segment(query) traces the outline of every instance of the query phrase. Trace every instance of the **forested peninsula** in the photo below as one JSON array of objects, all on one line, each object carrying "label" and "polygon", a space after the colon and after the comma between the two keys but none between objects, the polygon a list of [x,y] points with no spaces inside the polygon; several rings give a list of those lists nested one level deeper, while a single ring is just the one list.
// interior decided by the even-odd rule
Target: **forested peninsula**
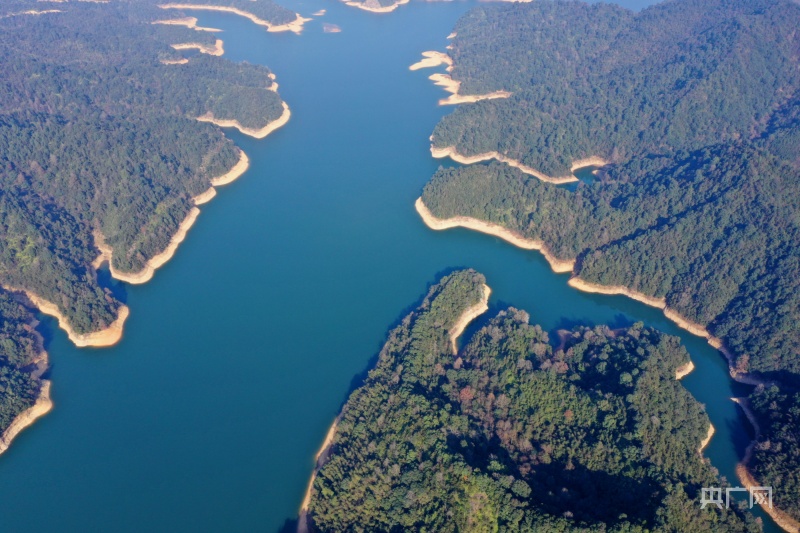
[{"label": "forested peninsula", "polygon": [[[198,214],[198,205],[213,198],[215,186],[227,184],[247,170],[247,157],[214,125],[198,120],[202,117],[236,122],[244,130],[279,126],[288,119],[288,109],[275,89],[274,76],[266,67],[233,63],[208,52],[222,46],[214,34],[189,22],[160,24],[168,13],[188,20],[185,13],[164,11],[154,2],[115,1],[110,3],[15,1],[0,6],[0,63],[3,75],[0,97],[0,325],[0,391],[0,441],[6,447],[9,428],[16,428],[14,421],[28,420],[29,410],[47,397],[49,382],[42,380],[47,358],[32,326],[36,310],[54,316],[77,346],[104,346],[118,342],[129,309],[98,281],[97,270],[104,260],[110,262],[112,276],[131,282],[143,282],[172,255]],[[247,3],[279,25],[295,14],[267,1]]]},{"label": "forested peninsula", "polygon": [[619,330],[579,327],[564,333],[557,349],[540,326],[530,325],[528,313],[512,308],[494,311],[454,354],[450,336],[461,331],[454,326],[486,301],[486,279],[474,270],[451,273],[431,287],[421,304],[391,331],[375,365],[361,387],[354,391],[342,409],[327,455],[313,480],[307,518],[311,530],[326,531],[671,531],[759,531],[751,515],[741,510],[700,509],[696,502],[701,487],[721,484],[714,470],[698,451],[708,432],[709,420],[703,408],[674,377],[690,361],[679,340],[638,324]]},{"label": "forested peninsula", "polygon": [[449,54],[453,61],[452,76],[467,94],[505,90],[513,96],[461,106],[435,126],[431,147],[474,158],[491,152],[552,177],[568,174],[574,162],[595,156],[607,162],[592,180],[567,187],[545,182],[504,161],[439,169],[425,188],[420,202],[441,225],[466,219],[500,228],[521,241],[539,242],[556,262],[573,262],[571,284],[587,290],[627,294],[662,309],[682,327],[705,336],[729,358],[732,375],[743,382],[778,386],[768,410],[763,407],[761,387],[753,398],[762,431],[752,454],[753,473],[762,485],[781,486],[781,506],[797,521],[800,478],[800,457],[794,444],[800,431],[794,418],[781,415],[788,425],[780,432],[772,421],[782,409],[798,404],[800,380],[800,265],[800,112],[800,4],[779,0],[675,0],[634,13],[613,5],[549,2],[472,9],[457,23]]}]

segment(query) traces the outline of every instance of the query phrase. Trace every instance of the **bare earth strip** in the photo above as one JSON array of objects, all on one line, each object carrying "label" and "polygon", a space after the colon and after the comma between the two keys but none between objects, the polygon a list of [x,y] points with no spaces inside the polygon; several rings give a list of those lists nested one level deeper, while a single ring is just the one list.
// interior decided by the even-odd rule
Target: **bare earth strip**
[{"label": "bare earth strip", "polygon": [[[533,176],[545,182],[556,184],[561,184],[579,181],[573,174],[555,177],[547,175],[518,161],[512,159],[497,152],[490,152],[469,156],[461,155],[454,146],[443,148],[438,148],[431,146],[431,152],[433,157],[438,158],[448,157],[459,163],[468,165],[484,161],[496,160],[518,169],[525,173]],[[571,166],[572,173],[577,169],[589,166],[603,166],[608,164],[608,161],[596,156],[586,158],[574,161]]]},{"label": "bare earth strip", "polygon": [[[751,409],[748,398],[730,398],[741,407],[752,426],[754,431],[754,438],[748,446],[742,461],[736,466],[736,474],[743,486],[748,489],[763,486],[753,476],[750,472],[747,467],[752,457],[752,453],[760,433],[760,428],[756,418]],[[800,523],[785,512],[776,507],[759,503],[764,511],[783,529],[790,533],[800,533]]]},{"label": "bare earth strip", "polygon": [[525,238],[499,225],[468,217],[455,217],[447,219],[440,219],[433,215],[424,203],[419,197],[415,203],[415,208],[427,226],[434,230],[443,230],[458,227],[463,227],[491,235],[502,239],[518,247],[528,250],[538,250],[544,255],[554,272],[560,273],[571,272],[574,265],[574,260],[563,260],[555,257],[542,241]]},{"label": "bare earth strip", "polygon": [[452,93],[450,97],[439,100],[439,105],[452,105],[477,102],[482,100],[502,98],[506,98],[510,97],[512,93],[501,90],[479,95],[460,95],[459,92],[461,82],[452,79],[450,75],[439,73],[435,73],[428,77],[433,81],[435,85],[442,87],[448,92]]},{"label": "bare earth strip", "polygon": [[409,68],[409,70],[413,71],[425,68],[430,68],[445,64],[448,65],[447,71],[451,71],[453,64],[453,60],[447,54],[436,51],[427,51],[422,53],[423,59],[413,64]]},{"label": "bare earth strip", "polygon": [[47,380],[42,380],[39,395],[33,406],[18,415],[0,436],[0,454],[4,453],[9,447],[12,441],[20,432],[34,423],[39,418],[43,416],[51,410],[53,405],[50,396],[50,392],[51,382]]},{"label": "bare earth strip", "polygon": [[675,376],[675,380],[680,380],[689,374],[693,371],[695,367],[693,361],[690,360],[685,364],[676,369]]},{"label": "bare earth strip", "polygon": [[122,337],[124,323],[130,313],[128,307],[123,305],[119,308],[117,317],[113,323],[103,330],[84,334],[79,334],[74,331],[66,318],[61,313],[56,305],[27,290],[7,287],[8,291],[24,293],[33,305],[42,313],[56,318],[61,329],[65,331],[75,346],[80,347],[106,347],[116,344]]},{"label": "bare earth strip", "polygon": [[[728,359],[730,376],[738,382],[751,385],[768,384],[771,383],[752,375],[736,371],[733,365],[733,356],[720,339],[710,334],[703,326],[685,318],[676,311],[668,307],[664,298],[655,298],[621,286],[608,286],[591,283],[574,276],[567,283],[574,288],[586,292],[610,295],[623,295],[650,306],[663,310],[665,317],[671,320],[679,327],[695,335],[706,338],[710,345],[721,352]],[[500,225],[468,217],[459,216],[446,219],[440,219],[434,216],[419,197],[415,204],[415,208],[428,227],[435,230],[441,230],[458,227],[463,227],[498,237],[520,248],[541,251],[555,273],[572,272],[575,263],[574,259],[558,259],[551,253],[543,242],[526,238]]]},{"label": "bare earth strip", "polygon": [[165,9],[201,10],[227,12],[242,16],[256,24],[265,27],[270,32],[274,32],[291,31],[298,34],[302,32],[303,25],[311,19],[306,19],[297,14],[295,20],[289,23],[277,25],[273,24],[250,13],[233,7],[218,6],[214,5],[198,4],[171,3],[159,5],[160,8]]},{"label": "bare earth strip", "polygon": [[484,283],[483,290],[482,300],[464,311],[450,330],[449,333],[454,356],[458,354],[457,340],[469,324],[476,318],[484,313],[488,310],[488,300],[492,290]]},{"label": "bare earth strip", "polygon": [[291,116],[291,112],[287,104],[283,101],[283,112],[279,118],[260,129],[247,128],[241,125],[238,121],[229,119],[217,119],[210,112],[196,119],[202,122],[209,122],[221,127],[231,127],[235,128],[244,134],[258,139],[262,139],[277,129],[285,125],[289,120]]},{"label": "bare earth strip", "polygon": [[[309,531],[307,519],[307,512],[312,496],[314,480],[319,469],[327,462],[340,416],[334,420],[327,433],[326,437],[315,458],[316,464],[309,481],[305,495],[301,505],[297,531],[301,533],[305,533]],[[449,334],[453,348],[454,354],[457,354],[457,340],[470,322],[488,310],[488,300],[492,290],[484,283],[482,300],[464,311],[450,330]]]},{"label": "bare earth strip", "polygon": [[307,510],[311,500],[313,489],[313,485],[318,471],[327,461],[329,457],[333,440],[335,436],[338,423],[341,416],[339,414],[330,427],[322,444],[315,457],[316,464],[309,481],[300,509],[297,528],[297,533],[309,533]]},{"label": "bare earth strip", "polygon": [[171,45],[172,48],[176,50],[196,49],[202,53],[215,56],[220,56],[224,54],[223,40],[219,39],[216,39],[215,44],[211,46],[200,43],[184,43]]},{"label": "bare earth strip", "polygon": [[198,19],[194,17],[184,17],[184,18],[154,21],[152,24],[161,25],[175,25],[182,26],[199,31],[215,32],[219,32],[223,31],[220,29],[197,26]]},{"label": "bare earth strip", "polygon": [[17,16],[30,15],[36,16],[40,15],[57,13],[61,13],[63,11],[59,10],[52,9],[50,10],[29,10],[21,12],[13,13],[0,17],[0,19],[13,17]]},{"label": "bare earth strip", "polygon": [[388,6],[379,6],[376,1],[374,5],[367,5],[369,2],[362,3],[353,1],[345,1],[345,4],[349,6],[356,7],[360,9],[375,13],[388,13],[393,11],[402,5],[409,3],[410,0],[400,0]]},{"label": "bare earth strip", "polygon": [[709,424],[707,435],[701,443],[698,449],[698,454],[702,454],[703,451],[710,442],[715,432],[715,427],[711,424]]},{"label": "bare earth strip", "polygon": [[132,284],[140,284],[148,282],[153,277],[155,270],[159,268],[172,258],[178,247],[184,240],[189,230],[195,222],[201,211],[195,206],[208,202],[216,195],[215,187],[229,184],[242,175],[249,168],[249,159],[245,153],[240,150],[240,157],[236,164],[226,173],[218,177],[211,179],[211,187],[194,198],[195,207],[192,208],[164,250],[150,259],[141,271],[133,273],[122,272],[114,268],[112,261],[113,249],[106,244],[102,234],[95,232],[95,244],[101,252],[99,256],[92,265],[97,268],[107,260],[112,278]]}]

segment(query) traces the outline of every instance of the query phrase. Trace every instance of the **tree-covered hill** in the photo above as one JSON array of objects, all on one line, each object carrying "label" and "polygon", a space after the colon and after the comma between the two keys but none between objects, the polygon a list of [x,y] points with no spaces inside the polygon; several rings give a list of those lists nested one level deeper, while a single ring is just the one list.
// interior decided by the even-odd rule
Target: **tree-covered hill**
[{"label": "tree-covered hill", "polygon": [[489,100],[461,107],[441,121],[434,131],[433,144],[441,148],[453,146],[466,156],[495,151],[549,175],[567,174],[573,161],[596,155],[617,162],[642,154],[673,154],[677,149],[692,150],[708,144],[751,137],[763,133],[775,111],[788,104],[800,86],[800,74],[796,67],[800,52],[796,28],[800,20],[800,5],[786,0],[682,0],[658,4],[635,14],[610,4],[589,5],[576,2],[534,2],[526,5],[494,6],[472,10],[457,23],[451,53],[455,62],[452,77],[461,82],[461,93],[468,94],[505,90],[514,93],[509,99]]},{"label": "tree-covered hill", "polygon": [[[280,117],[284,107],[267,69],[197,53],[180,54],[172,45],[184,43],[215,44],[215,35],[179,26],[151,24],[175,14],[158,8],[155,2],[116,0],[110,3],[25,1],[16,0],[0,4],[0,247],[0,331],[12,332],[0,340],[0,431],[33,402],[41,386],[28,362],[33,357],[25,328],[34,318],[10,300],[9,290],[25,290],[53,303],[77,335],[103,330],[116,320],[122,304],[98,282],[93,263],[100,253],[95,236],[102,235],[113,250],[113,267],[120,272],[138,272],[152,257],[163,251],[194,205],[193,197],[209,189],[212,179],[228,172],[240,160],[241,152],[215,126],[195,120],[210,112],[217,118],[236,120],[245,127],[259,128]],[[264,0],[256,4],[283,22],[288,11]],[[189,59],[185,64],[164,64],[179,59]]]},{"label": "tree-covered hill", "polygon": [[193,205],[192,197],[209,188],[210,179],[225,173],[239,160],[239,151],[217,128],[194,120],[209,111],[219,118],[236,119],[245,126],[260,127],[281,116],[281,98],[268,88],[273,84],[268,69],[198,54],[182,65],[164,65],[159,60],[177,56],[170,44],[185,42],[213,42],[213,35],[184,28],[150,24],[164,15],[164,11],[144,3],[115,2],[110,4],[58,3],[60,13],[37,16],[20,16],[1,19],[0,47],[4,74],[0,99],[0,178],[2,189],[3,244],[0,250],[0,284],[27,289],[56,304],[78,334],[104,328],[113,319],[118,303],[99,287],[90,264],[99,253],[91,235],[98,230],[113,249],[114,268],[125,273],[139,271],[149,258],[162,251]]},{"label": "tree-covered hill", "polygon": [[40,393],[42,382],[36,369],[47,362],[41,359],[47,356],[43,351],[41,338],[33,328],[34,321],[29,312],[6,292],[0,292],[0,454],[4,445],[2,437],[5,431],[19,414],[33,406]]},{"label": "tree-covered hill", "polygon": [[511,308],[497,314],[454,356],[447,341],[448,328],[475,300],[484,277],[470,270],[450,274],[430,290],[423,303],[394,329],[363,386],[353,393],[342,410],[329,458],[316,475],[309,510],[314,525],[321,531],[687,531],[757,531],[753,519],[739,512],[699,508],[699,488],[720,483],[714,471],[697,452],[710,424],[702,406],[674,379],[675,372],[688,358],[678,339],[638,325],[622,330],[575,328],[562,347],[554,351],[541,327],[530,325],[527,313]]},{"label": "tree-covered hill", "polygon": [[[499,224],[526,237],[542,240],[558,259],[577,259],[573,273],[589,283],[630,288],[649,297],[663,298],[669,308],[721,339],[732,356],[733,371],[779,382],[781,398],[793,398],[800,383],[800,270],[800,108],[800,4],[778,0],[674,0],[633,14],[612,6],[546,2],[475,9],[458,21],[454,43],[455,76],[469,91],[514,90],[514,97],[463,106],[440,122],[434,134],[434,146],[453,146],[466,155],[494,150],[548,173],[565,174],[573,160],[597,154],[610,161],[591,182],[569,189],[542,182],[502,163],[439,170],[425,189],[422,200],[436,217],[468,216]],[[796,462],[757,446],[753,456],[758,475],[796,477]],[[799,429],[790,417],[786,431],[770,430],[772,445],[789,450]],[[800,519],[794,505],[786,509]]]}]

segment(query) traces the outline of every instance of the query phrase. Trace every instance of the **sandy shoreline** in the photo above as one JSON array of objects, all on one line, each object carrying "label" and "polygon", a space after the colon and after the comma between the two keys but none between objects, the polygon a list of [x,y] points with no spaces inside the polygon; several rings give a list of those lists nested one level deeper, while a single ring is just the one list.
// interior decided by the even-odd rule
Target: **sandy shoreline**
[{"label": "sandy shoreline", "polygon": [[[643,303],[663,310],[665,316],[674,322],[681,328],[695,335],[706,338],[709,344],[721,352],[727,359],[731,378],[741,383],[756,385],[769,383],[754,376],[738,373],[733,366],[733,358],[720,339],[711,335],[704,327],[685,318],[667,306],[665,300],[648,296],[620,286],[605,286],[587,282],[577,277],[573,277],[568,281],[569,285],[581,291],[609,295],[623,295]],[[432,229],[439,230],[455,227],[464,227],[496,236],[524,249],[539,249],[528,246],[532,243],[541,244],[518,236],[498,225],[466,217],[459,217],[443,220],[432,215],[419,197],[415,205],[424,222]],[[746,488],[762,486],[754,478],[747,468],[760,431],[759,426],[746,398],[733,398],[742,408],[753,426],[756,437],[749,445],[741,462],[735,468],[740,481]],[[800,533],[800,523],[786,513],[775,507],[761,506],[783,530],[792,533]],[[691,361],[676,371],[676,380],[689,373],[694,366]],[[697,451],[701,453],[709,443],[715,431],[711,424],[707,435]],[[546,254],[555,272],[563,272],[566,270],[557,270]]]},{"label": "sandy shoreline", "polygon": [[329,429],[323,442],[315,457],[316,464],[313,470],[300,508],[297,527],[297,533],[308,533],[309,529],[308,524],[308,507],[310,503],[312,495],[314,481],[319,470],[328,460],[332,444],[341,415],[340,413],[333,422]]},{"label": "sandy shoreline", "polygon": [[409,66],[409,70],[414,71],[425,68],[430,68],[445,64],[448,65],[447,69],[448,71],[452,70],[453,61],[448,54],[436,51],[426,51],[422,53],[423,59]]},{"label": "sandy shoreline", "polygon": [[57,13],[61,13],[63,11],[55,9],[49,10],[29,10],[21,12],[13,13],[0,17],[0,19],[7,18],[16,17],[14,16],[31,15],[36,16],[40,15]]},{"label": "sandy shoreline", "polygon": [[[567,176],[553,177],[545,174],[531,167],[525,165],[520,162],[507,157],[495,151],[470,156],[466,156],[458,153],[456,147],[452,146],[444,148],[438,148],[431,145],[431,151],[433,158],[443,158],[448,157],[459,163],[467,165],[490,160],[496,160],[518,169],[525,173],[533,176],[545,182],[556,184],[562,184],[580,181],[577,177],[571,174]],[[571,166],[571,171],[588,166],[603,166],[608,164],[608,161],[596,156],[575,160]]]},{"label": "sandy shoreline", "polygon": [[698,449],[698,454],[702,454],[703,451],[707,446],[710,442],[715,432],[715,428],[714,428],[713,424],[709,424],[709,429],[708,427],[707,436],[703,440],[700,445]]},{"label": "sandy shoreline", "polygon": [[[585,281],[574,275],[568,282],[570,286],[584,292],[611,295],[623,295],[647,305],[661,309],[664,313],[665,317],[672,321],[680,328],[692,334],[705,338],[710,345],[722,353],[727,358],[730,377],[740,383],[751,385],[767,385],[772,383],[752,375],[740,373],[735,370],[733,355],[724,345],[722,340],[710,334],[705,327],[681,316],[678,312],[667,306],[664,298],[654,298],[621,286],[605,286]],[[575,263],[575,259],[563,260],[554,257],[543,242],[526,238],[500,225],[468,217],[454,217],[447,219],[440,219],[431,213],[419,197],[415,203],[415,208],[427,226],[435,230],[442,230],[457,227],[463,227],[498,237],[520,248],[540,251],[550,264],[553,271],[557,273],[572,272]]]},{"label": "sandy shoreline", "polygon": [[447,98],[439,100],[439,105],[452,105],[477,102],[482,100],[502,98],[506,98],[510,97],[512,93],[501,90],[479,95],[463,95],[459,94],[461,82],[452,79],[450,75],[439,73],[435,73],[428,77],[436,85],[442,87],[448,92],[453,93]]},{"label": "sandy shoreline", "polygon": [[240,177],[249,167],[249,159],[244,151],[240,150],[240,156],[237,162],[229,171],[222,175],[211,179],[210,182],[213,187],[223,186],[231,183]]},{"label": "sandy shoreline", "polygon": [[121,272],[115,269],[110,259],[110,252],[108,257],[109,267],[113,278],[131,284],[142,284],[151,280],[156,270],[162,266],[172,258],[179,245],[183,242],[189,230],[195,223],[201,211],[196,207],[192,207],[184,220],[182,221],[177,230],[165,249],[148,260],[144,268],[138,272],[134,273]]},{"label": "sandy shoreline", "polygon": [[197,26],[198,19],[194,17],[184,17],[184,18],[165,20],[160,20],[152,22],[152,24],[159,25],[175,25],[182,26],[199,31],[215,32],[219,32],[223,31],[220,29]]},{"label": "sandy shoreline", "polygon": [[256,24],[267,28],[267,31],[274,32],[291,31],[298,34],[302,32],[303,25],[311,19],[305,19],[296,13],[296,20],[285,24],[275,25],[250,13],[237,8],[203,4],[168,3],[157,6],[164,9],[201,10],[227,12],[232,13],[246,18]]},{"label": "sandy shoreline", "polygon": [[57,319],[59,327],[66,332],[73,344],[78,347],[106,347],[116,344],[122,337],[124,323],[129,315],[129,310],[127,306],[123,305],[119,308],[117,317],[113,323],[103,330],[84,334],[79,334],[74,331],[67,320],[61,313],[56,305],[27,290],[5,287],[12,292],[21,292],[25,294],[32,305],[42,313]]},{"label": "sandy shoreline", "polygon": [[693,371],[695,367],[693,361],[689,360],[687,363],[677,368],[675,374],[675,379],[680,380],[689,374]]},{"label": "sandy shoreline", "polygon": [[175,65],[186,64],[190,61],[186,58],[183,58],[179,59],[162,59],[160,62],[165,65]]},{"label": "sandy shoreline", "polygon": [[488,310],[488,302],[491,292],[489,285],[483,284],[483,295],[481,301],[465,310],[449,331],[449,335],[454,356],[458,354],[458,348],[457,341],[468,325],[476,318],[484,313]]},{"label": "sandy shoreline", "polygon": [[0,455],[7,450],[16,436],[22,431],[34,423],[39,418],[43,416],[51,410],[53,405],[50,395],[51,382],[48,380],[42,380],[39,394],[33,406],[32,406],[18,415],[0,436]]},{"label": "sandy shoreline", "polygon": [[277,129],[285,125],[289,120],[291,116],[291,112],[287,104],[283,101],[283,111],[280,117],[258,130],[244,127],[237,120],[223,119],[217,119],[210,112],[196,119],[199,121],[211,123],[221,127],[232,127],[244,134],[258,139],[262,139]]},{"label": "sandy shoreline", "polygon": [[356,7],[363,10],[375,13],[388,13],[393,11],[402,5],[409,3],[410,0],[399,0],[393,4],[389,6],[381,7],[372,7],[368,6],[363,3],[352,1],[345,1],[344,3],[349,6]]},{"label": "sandy shoreline", "polygon": [[201,53],[202,53],[214,56],[222,56],[224,53],[224,42],[220,39],[216,39],[215,44],[211,46],[200,43],[183,43],[170,45],[173,49],[178,50],[196,49]]},{"label": "sandy shoreline", "polygon": [[249,157],[240,149],[240,157],[236,164],[226,173],[210,180],[211,187],[193,198],[194,206],[182,222],[165,249],[147,261],[146,266],[138,272],[134,273],[122,272],[114,268],[112,260],[113,250],[110,246],[106,244],[103,235],[98,231],[94,232],[95,245],[101,252],[92,265],[96,270],[103,262],[108,262],[111,275],[115,279],[132,284],[142,284],[153,278],[154,272],[172,258],[179,245],[183,242],[188,231],[195,222],[201,211],[196,207],[205,203],[217,195],[215,187],[229,184],[241,176],[249,168]]},{"label": "sandy shoreline", "polygon": [[[747,398],[731,398],[731,400],[738,404],[742,409],[753,428],[754,432],[754,438],[747,447],[743,459],[736,467],[736,474],[743,486],[749,490],[752,487],[758,487],[763,486],[754,477],[747,467],[752,457],[752,453],[760,433],[760,427]],[[774,520],[779,527],[790,533],[800,533],[800,523],[785,512],[777,508],[773,503],[772,509],[767,505],[763,505],[759,504],[764,511]]]},{"label": "sandy shoreline", "polygon": [[543,242],[525,238],[499,225],[468,217],[455,217],[447,219],[440,219],[431,213],[420,197],[415,201],[415,207],[422,219],[429,228],[438,231],[458,227],[462,227],[488,234],[504,240],[518,247],[528,250],[536,250],[541,252],[550,264],[553,271],[559,273],[571,272],[574,265],[574,260],[562,260],[555,257],[549,250]]},{"label": "sandy shoreline", "polygon": [[212,186],[205,191],[192,198],[192,200],[195,206],[203,205],[208,202],[216,196],[216,189]]}]

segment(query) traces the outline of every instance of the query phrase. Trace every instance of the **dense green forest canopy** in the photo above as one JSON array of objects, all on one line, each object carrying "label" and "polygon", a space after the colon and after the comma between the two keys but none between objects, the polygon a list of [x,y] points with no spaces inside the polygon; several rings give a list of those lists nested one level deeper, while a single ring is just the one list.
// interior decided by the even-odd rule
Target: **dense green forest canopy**
[{"label": "dense green forest canopy", "polygon": [[773,114],[790,103],[800,85],[800,72],[796,67],[800,50],[796,29],[800,21],[800,5],[786,0],[680,0],[658,4],[636,14],[614,5],[547,1],[472,9],[457,23],[450,53],[454,60],[453,78],[461,82],[461,93],[472,94],[501,90],[513,92],[512,98],[481,101],[471,106],[462,106],[441,121],[434,131],[434,146],[454,146],[465,156],[496,151],[552,176],[567,174],[572,161],[596,155],[617,162],[642,154],[671,154],[680,149],[691,150],[713,143],[756,136],[764,132]]},{"label": "dense green forest canopy", "polygon": [[800,393],[787,393],[780,391],[778,387],[760,387],[751,395],[750,402],[753,411],[759,421],[761,434],[758,438],[749,467],[755,478],[763,485],[775,488],[773,496],[776,506],[796,519],[800,519],[800,501],[796,496],[800,491],[800,435],[797,430],[800,425]]},{"label": "dense green forest canopy", "polygon": [[[800,239],[800,51],[800,4],[777,0],[675,0],[634,13],[612,6],[545,2],[471,10],[456,26],[453,75],[468,92],[513,90],[514,97],[463,106],[442,120],[434,134],[434,146],[453,146],[466,155],[494,150],[548,173],[565,174],[573,160],[598,154],[611,162],[591,181],[567,188],[541,182],[499,162],[438,171],[424,191],[423,200],[436,217],[469,216],[500,224],[522,235],[542,240],[559,259],[577,258],[574,274],[586,281],[609,286],[622,286],[666,301],[668,306],[723,340],[733,358],[734,372],[754,374],[782,385],[765,409],[762,391],[753,397],[769,446],[755,448],[755,477],[785,482],[783,506],[798,519],[797,457],[787,455],[795,446],[800,428],[789,413],[800,385]],[[772,423],[780,411],[784,427]]]},{"label": "dense green forest canopy", "polygon": [[31,407],[38,397],[41,386],[41,380],[33,374],[32,370],[44,355],[41,338],[33,328],[35,322],[30,312],[17,302],[6,292],[0,292],[0,436],[5,431],[17,415]]},{"label": "dense green forest canopy", "polygon": [[[573,159],[599,152],[613,161],[593,184],[582,184],[574,191],[537,182],[517,171],[497,164],[440,170],[425,191],[424,200],[437,216],[467,215],[489,220],[544,241],[559,258],[579,258],[576,274],[587,281],[625,286],[654,297],[665,297],[668,305],[725,340],[739,358],[740,370],[772,374],[793,382],[800,373],[800,290],[800,257],[796,248],[800,218],[800,194],[796,185],[800,169],[800,71],[796,67],[800,54],[800,6],[778,1],[700,1],[683,0],[655,6],[635,15],[611,6],[556,3],[473,10],[457,24],[458,38],[470,43],[479,37],[495,42],[488,28],[527,21],[533,42],[527,42],[536,72],[531,88],[556,83],[547,74],[557,67],[568,82],[560,93],[553,84],[528,107],[511,101],[486,103],[519,114],[510,121],[483,103],[462,107],[438,126],[446,129],[473,112],[482,122],[471,134],[502,142],[510,141],[545,158],[549,150],[563,156],[559,169]],[[475,47],[455,55],[469,77],[516,89],[528,75],[513,66],[528,65],[520,59],[509,65],[490,64]],[[554,128],[569,128],[570,119],[608,134],[592,136],[587,128],[575,136],[565,133],[546,139],[526,113],[541,114],[537,107],[556,94],[562,103]],[[567,109],[591,105],[570,90],[591,85],[596,105],[620,111],[582,119]],[[607,28],[572,34],[572,56],[562,49],[562,33],[584,18],[587,24]],[[658,112],[658,121],[626,91],[638,79],[650,105],[669,107]],[[607,143],[606,149],[575,152],[576,147],[589,141]],[[621,64],[627,80],[612,92]],[[501,31],[498,45],[511,46]],[[611,32],[619,46],[607,46]],[[665,133],[657,141],[649,138],[660,130]],[[641,123],[636,132],[625,124]],[[479,65],[488,64],[481,79]],[[552,54],[566,59],[554,62]],[[626,141],[620,132],[632,134]]]},{"label": "dense green forest canopy", "polygon": [[[59,13],[0,18],[0,55],[4,74],[0,99],[0,212],[2,240],[0,247],[0,285],[27,289],[55,303],[78,333],[100,329],[112,322],[119,303],[98,285],[91,263],[98,254],[92,234],[99,231],[113,249],[114,267],[123,272],[139,271],[149,258],[162,251],[193,204],[191,198],[208,188],[210,179],[225,173],[239,160],[239,151],[216,127],[194,120],[209,111],[219,118],[237,120],[245,126],[260,127],[281,115],[282,103],[265,68],[192,53],[187,64],[161,64],[161,60],[179,57],[170,44],[191,42],[214,44],[214,35],[177,26],[152,25],[168,13],[144,2],[114,2],[109,4],[57,3]],[[51,3],[27,2],[36,9]]]},{"label": "dense green forest canopy", "polygon": [[[9,290],[25,289],[55,304],[77,334],[101,330],[114,321],[121,303],[106,289],[100,286],[92,263],[99,254],[95,237],[98,231],[113,249],[113,267],[124,272],[136,272],[165,247],[193,205],[192,197],[208,189],[211,179],[225,173],[240,160],[240,151],[215,126],[195,120],[208,112],[221,119],[235,119],[246,127],[261,127],[280,116],[283,109],[268,69],[191,52],[182,55],[170,45],[184,43],[215,44],[216,35],[183,27],[151,24],[181,14],[159,9],[154,2],[115,1],[110,3],[25,1],[15,0],[0,5],[0,184],[0,432],[34,402],[42,387],[32,362],[41,355],[30,312],[11,299]],[[294,20],[295,14],[266,0],[250,5],[256,13],[278,24]],[[163,64],[183,58],[189,59],[186,64]]]},{"label": "dense green forest canopy", "polygon": [[309,510],[314,525],[322,531],[644,531],[755,531],[755,523],[741,512],[701,509],[696,500],[700,487],[720,484],[715,472],[697,452],[710,424],[703,407],[674,378],[676,369],[689,359],[678,339],[638,325],[620,330],[579,327],[563,335],[562,344],[555,350],[541,327],[530,325],[527,313],[511,308],[496,313],[454,356],[447,341],[449,327],[478,299],[484,276],[468,270],[452,273],[431,289],[420,306],[395,327],[363,386],[353,393],[342,410],[330,457],[317,473]]}]

